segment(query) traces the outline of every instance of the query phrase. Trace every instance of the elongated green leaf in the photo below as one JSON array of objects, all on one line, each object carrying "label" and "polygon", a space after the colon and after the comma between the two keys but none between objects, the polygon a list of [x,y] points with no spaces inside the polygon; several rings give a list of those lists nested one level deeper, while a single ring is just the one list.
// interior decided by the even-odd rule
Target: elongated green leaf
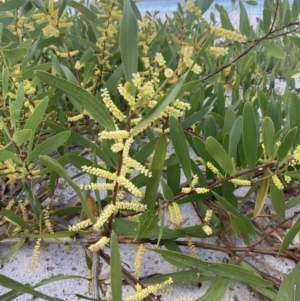
[{"label": "elongated green leaf", "polygon": [[21,226],[21,227],[26,229],[31,230],[31,226],[19,216],[13,212],[4,208],[1,209],[3,216],[4,216]]},{"label": "elongated green leaf", "polygon": [[144,163],[147,158],[152,154],[156,146],[158,138],[155,138],[151,140],[136,153],[134,154],[133,159],[141,163]]},{"label": "elongated green leaf", "polygon": [[287,133],[287,134],[282,141],[279,147],[278,146],[277,154],[278,160],[279,162],[285,159],[293,144],[295,140],[295,139],[298,129],[297,127],[293,128]]},{"label": "elongated green leaf", "polygon": [[171,277],[173,281],[172,285],[177,284],[184,284],[197,283],[206,281],[211,280],[215,278],[215,276],[207,276],[202,273],[197,273],[197,271],[195,270],[184,270],[186,271],[181,271],[177,272],[158,275],[141,280],[143,284],[161,283],[165,281]]},{"label": "elongated green leaf", "polygon": [[210,154],[219,164],[224,171],[229,174],[232,175],[235,173],[235,169],[232,161],[224,149],[215,138],[209,136],[206,140],[206,148],[207,150]]},{"label": "elongated green leaf", "polygon": [[295,127],[299,128],[298,129],[294,142],[294,147],[295,147],[300,144],[300,101],[299,96],[293,93],[291,96],[289,103],[289,112],[290,128],[292,129]]},{"label": "elongated green leaf", "polygon": [[217,301],[221,301],[223,298],[227,290],[230,283],[231,282],[229,278],[224,277],[220,276],[216,276],[212,281],[210,286],[206,293],[201,297],[195,300],[196,301],[210,301],[212,300]]},{"label": "elongated green leaf", "polygon": [[153,159],[152,160],[150,171],[152,172],[152,177],[148,179],[145,195],[145,205],[146,203],[149,209],[154,209],[157,199],[157,193],[159,185],[163,167],[164,165],[167,148],[167,141],[165,135],[161,135],[157,143]]},{"label": "elongated green leaf", "polygon": [[17,156],[16,155],[16,154],[11,152],[4,149],[0,150],[0,162],[6,160],[12,159]]},{"label": "elongated green leaf", "polygon": [[296,22],[299,16],[300,10],[300,5],[299,1],[295,0],[293,2],[291,11],[292,15],[292,21],[295,22]]},{"label": "elongated green leaf", "polygon": [[137,234],[135,238],[135,240],[144,237],[157,225],[159,220],[157,216],[156,215],[156,211],[153,209],[149,209],[151,210],[148,210],[140,216],[139,221]]},{"label": "elongated green leaf", "polygon": [[299,233],[300,229],[300,220],[299,216],[297,220],[295,223],[290,229],[286,235],[285,235],[282,243],[280,247],[279,254],[282,254],[286,249],[292,242],[296,235]]},{"label": "elongated green leaf", "polygon": [[243,113],[243,132],[242,130],[243,137],[242,135],[245,156],[247,161],[248,167],[251,168],[255,167],[257,158],[258,136],[257,128],[255,118],[253,107],[252,103],[247,102],[244,106]]},{"label": "elongated green leaf", "polygon": [[29,79],[33,78],[34,76],[34,72],[39,70],[42,71],[46,71],[50,69],[52,65],[52,63],[47,63],[43,64],[40,64],[33,67],[27,69],[22,73],[21,77],[18,78],[18,81]]},{"label": "elongated green leaf", "polygon": [[8,91],[9,75],[9,69],[7,68],[3,68],[2,73],[2,93],[3,97],[6,97],[6,95]]},{"label": "elongated green leaf", "polygon": [[120,50],[122,59],[122,63],[124,68],[125,77],[128,82],[132,83],[132,74],[137,72],[138,64],[138,29],[136,16],[132,10],[131,5],[129,0],[124,0],[124,6],[123,17],[121,22],[120,35]]},{"label": "elongated green leaf", "polygon": [[20,7],[24,5],[27,1],[28,0],[12,0],[8,1],[8,0],[5,2],[0,4],[0,11],[7,11],[15,9]]},{"label": "elongated green leaf", "polygon": [[187,145],[185,137],[184,132],[179,122],[172,116],[171,116],[169,121],[171,138],[173,145],[182,169],[186,177],[188,182],[191,183],[191,167],[189,151]]},{"label": "elongated green leaf", "polygon": [[4,255],[0,261],[1,266],[2,265],[10,260],[15,253],[21,248],[24,243],[26,239],[27,238],[20,238],[20,239],[9,251],[6,255]]},{"label": "elongated green leaf", "polygon": [[163,196],[166,200],[171,201],[175,200],[174,199],[174,195],[172,189],[162,180],[161,179],[161,183],[163,191]]},{"label": "elongated green leaf", "polygon": [[[36,288],[46,284],[51,283],[57,281],[72,279],[83,279],[90,280],[86,278],[81,276],[75,275],[65,275],[59,274],[48,278],[44,279],[36,284],[32,286],[32,288]],[[23,292],[13,291],[11,291],[7,293],[2,295],[3,301],[10,301],[15,300],[15,298],[23,294]]]},{"label": "elongated green leaf", "polygon": [[225,277],[252,285],[256,285],[260,287],[272,287],[272,283],[264,279],[256,273],[253,272],[239,266],[228,264],[220,264],[203,261],[199,259],[186,255],[177,252],[155,249],[151,249],[151,251],[155,252],[162,255],[166,261],[172,260],[188,267],[192,267],[197,268],[201,271],[201,270],[213,273],[216,275]]},{"label": "elongated green leaf", "polygon": [[42,99],[42,100],[39,104],[35,109],[26,122],[24,126],[24,129],[30,129],[34,133],[39,124],[43,117],[47,107],[48,105],[49,99],[46,95],[46,97]]},{"label": "elongated green leaf", "polygon": [[250,23],[247,12],[244,5],[242,1],[239,1],[240,13],[240,32],[248,37],[250,36]]},{"label": "elongated green leaf", "polygon": [[[136,237],[138,225],[138,223],[136,222],[131,221],[118,218],[114,218],[112,227],[116,234],[122,235],[130,237]],[[166,228],[163,228],[163,233],[161,237],[161,239],[175,239],[181,237],[185,237],[186,235],[187,234],[178,231]],[[142,238],[149,239],[156,239],[159,237],[160,231],[161,231],[160,226],[157,226]]]},{"label": "elongated green leaf", "polygon": [[[31,294],[30,295],[38,297],[44,300],[55,301],[63,301],[62,299],[58,298],[51,297],[45,294],[34,290],[31,286],[27,284],[25,285],[10,278],[0,274],[0,285],[7,288],[20,292],[25,293]],[[5,301],[5,299],[1,299],[4,301]]]},{"label": "elongated green leaf", "polygon": [[265,149],[267,155],[269,159],[273,159],[273,158],[275,154],[275,130],[273,122],[271,118],[269,117],[265,117],[262,124],[262,136]]},{"label": "elongated green leaf", "polygon": [[258,192],[256,196],[255,204],[254,208],[253,215],[254,218],[258,216],[260,213],[266,200],[267,194],[269,189],[270,177],[269,177],[271,173],[269,169],[265,169],[262,176],[263,180],[260,181],[260,184]]},{"label": "elongated green leaf", "polygon": [[142,119],[132,130],[132,134],[133,133],[145,127],[151,122],[155,120],[161,112],[163,112],[166,107],[175,99],[181,88],[184,82],[187,75],[187,73],[185,73],[172,87],[162,98]]},{"label": "elongated green leaf", "polygon": [[271,181],[270,184],[270,193],[273,206],[276,212],[280,217],[285,218],[285,197],[284,192],[282,189],[278,189],[276,185],[275,185],[273,181]]},{"label": "elongated green leaf", "polygon": [[298,263],[296,267],[287,275],[281,284],[279,291],[277,295],[276,301],[281,301],[285,300],[292,301],[297,301],[299,300],[300,292],[300,264]]},{"label": "elongated green leaf", "polygon": [[110,261],[111,273],[110,271],[111,287],[112,299],[118,301],[122,301],[122,271],[120,255],[117,237],[115,233],[113,233],[112,232],[110,245],[111,249],[111,256]]},{"label": "elongated green leaf", "polygon": [[210,108],[208,107],[206,107],[190,116],[186,119],[182,123],[181,125],[184,130],[188,128],[197,122],[201,121],[201,120],[210,110]]},{"label": "elongated green leaf", "polygon": [[[177,194],[175,193],[179,190],[180,182],[180,164],[176,164],[169,166],[167,166],[167,182],[168,186],[172,189],[173,194]],[[176,155],[173,155],[169,158],[173,158],[177,156]]]},{"label": "elongated green leaf", "polygon": [[73,97],[81,106],[85,108],[90,115],[102,126],[109,130],[115,130],[115,126],[110,114],[104,105],[96,98],[91,94],[82,88],[64,79],[54,76],[43,71],[35,71],[35,75],[41,80],[52,86],[57,88],[64,92],[71,97]]},{"label": "elongated green leaf", "polygon": [[32,134],[32,130],[28,129],[21,129],[23,130],[16,131],[13,135],[13,139],[17,145],[21,145],[29,140]]},{"label": "elongated green leaf", "polygon": [[70,137],[71,133],[70,131],[66,131],[57,134],[51,137],[39,145],[32,151],[28,157],[28,161],[39,156],[49,154],[53,151],[57,150],[57,148],[67,141],[68,138]]},{"label": "elongated green leaf", "polygon": [[239,116],[235,121],[230,131],[229,141],[228,152],[228,156],[236,161],[237,155],[237,146],[240,140],[240,138],[242,133],[243,125],[243,120],[242,116]]},{"label": "elongated green leaf", "polygon": [[254,227],[250,220],[245,216],[241,213],[229,203],[229,202],[219,195],[217,193],[213,192],[214,195],[223,207],[229,212],[235,216],[243,221],[247,228],[248,232],[248,234],[254,238],[256,237],[256,232]]},{"label": "elongated green leaf", "polygon": [[94,53],[94,50],[92,48],[88,48],[83,54],[81,57],[79,62],[81,63],[79,64],[85,64],[89,59],[93,57]]},{"label": "elongated green leaf", "polygon": [[83,16],[87,17],[90,21],[93,21],[98,18],[97,17],[93,12],[84,5],[75,1],[72,1],[70,4],[70,6],[74,8],[76,10],[80,12]]},{"label": "elongated green leaf", "polygon": [[47,156],[39,156],[39,161],[44,165],[49,168],[52,172],[53,171],[64,178],[68,184],[72,187],[78,196],[82,205],[84,211],[90,219],[92,222],[96,222],[96,218],[95,217],[91,211],[80,189],[72,180],[68,174],[60,164],[58,163],[53,159]]},{"label": "elongated green leaf", "polygon": [[272,42],[265,41],[262,43],[268,53],[274,57],[280,59],[285,59],[286,55],[283,50],[279,46]]},{"label": "elongated green leaf", "polygon": [[14,64],[23,58],[27,53],[28,52],[27,48],[25,48],[19,47],[21,48],[17,48],[9,50],[5,53],[5,58],[9,60],[11,66],[12,65]]}]

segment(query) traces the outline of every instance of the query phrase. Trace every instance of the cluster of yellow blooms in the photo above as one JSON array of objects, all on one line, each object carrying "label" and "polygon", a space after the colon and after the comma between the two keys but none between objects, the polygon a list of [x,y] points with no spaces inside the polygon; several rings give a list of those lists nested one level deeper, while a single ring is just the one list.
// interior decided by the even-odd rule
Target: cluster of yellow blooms
[{"label": "cluster of yellow blooms", "polygon": [[68,230],[76,232],[80,230],[84,229],[92,225],[94,230],[100,230],[111,215],[116,214],[120,210],[131,210],[137,212],[141,211],[143,212],[147,210],[147,206],[136,201],[129,202],[125,202],[121,201],[123,202],[116,202],[116,205],[110,204],[105,207],[102,211],[95,224],[93,226],[93,222],[89,219],[80,222],[75,225],[71,226],[69,226]]},{"label": "cluster of yellow blooms", "polygon": [[[197,175],[194,175],[194,176],[191,183],[190,187],[186,187],[182,188],[182,193],[187,193],[185,194],[191,193],[192,189],[194,188],[198,182],[199,179]],[[209,189],[202,187],[199,187],[195,188],[195,192],[199,194],[203,194],[209,192]]]},{"label": "cluster of yellow blooms", "polygon": [[[29,33],[33,31],[34,31],[35,27],[33,23],[34,22],[28,22],[28,17],[22,16],[16,20],[16,23],[12,25],[13,24],[8,25],[7,28],[15,35],[19,37],[21,37],[25,35],[29,32]],[[7,11],[6,14],[7,16],[12,17],[15,19],[15,17],[11,12]]]},{"label": "cluster of yellow blooms", "polygon": [[47,14],[43,12],[34,14],[33,16],[36,20],[37,24],[41,24],[47,22],[49,22],[47,26],[43,28],[43,32],[45,36],[51,36],[58,37],[60,33],[59,29],[65,27],[70,27],[72,24],[72,22],[66,22],[62,21],[62,20],[65,13],[65,10],[61,16],[61,20],[58,19],[58,14],[59,10],[58,7],[55,11],[54,6],[54,0],[48,0],[48,5]]},{"label": "cluster of yellow blooms", "polygon": [[187,2],[186,2],[185,6],[187,10],[188,11],[194,13],[196,16],[201,17],[202,15],[202,11],[195,6],[195,3],[189,1]]},{"label": "cluster of yellow blooms", "polygon": [[185,65],[189,68],[192,68],[191,70],[196,74],[200,74],[202,70],[202,68],[197,64],[195,64],[193,65],[192,55],[193,55],[193,47],[191,46],[183,46],[181,50],[181,53],[183,57],[183,61]]}]

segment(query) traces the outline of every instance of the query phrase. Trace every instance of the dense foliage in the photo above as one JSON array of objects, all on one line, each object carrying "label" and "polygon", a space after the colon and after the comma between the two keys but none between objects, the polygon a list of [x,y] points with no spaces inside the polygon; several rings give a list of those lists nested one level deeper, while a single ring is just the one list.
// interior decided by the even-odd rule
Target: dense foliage
[{"label": "dense foliage", "polygon": [[[285,191],[297,190],[300,176],[300,101],[294,80],[300,76],[299,0],[295,0],[290,8],[289,0],[264,0],[262,17],[250,22],[246,9],[247,5],[256,5],[255,1],[240,1],[238,5],[240,16],[239,29],[233,26],[230,15],[221,5],[215,4],[216,14],[209,10],[213,0],[199,0],[179,5],[174,15],[164,16],[153,13],[141,14],[133,0],[103,0],[88,4],[83,1],[7,0],[0,4],[1,121],[0,175],[8,188],[22,182],[23,192],[18,199],[2,199],[1,204],[1,239],[20,238],[18,242],[1,262],[7,261],[28,238],[36,238],[32,265],[38,264],[38,252],[43,239],[92,235],[88,248],[111,265],[111,298],[115,301],[122,300],[122,278],[137,289],[137,294],[123,300],[160,300],[153,295],[166,285],[173,283],[211,281],[211,288],[201,300],[222,300],[231,280],[241,281],[271,300],[296,300],[299,288],[299,266],[295,268],[280,285],[248,264],[246,258],[260,242],[266,241],[274,247],[272,255],[288,257],[298,262],[299,256],[288,248],[300,228],[297,211],[294,215],[286,215],[287,209],[293,209],[300,201],[298,196],[287,201]],[[44,208],[32,189],[34,184],[46,174],[48,183],[48,196],[54,195],[60,176],[74,189],[82,205],[59,208],[50,205]],[[139,280],[139,271],[146,247],[162,255],[164,259],[180,269],[176,274]],[[194,239],[218,236],[225,245],[222,250],[231,256],[229,263],[209,263],[198,258],[197,248],[205,246]],[[1,297],[10,300],[24,292],[49,300],[62,300],[47,296],[0,274],[0,284],[13,290]],[[133,276],[121,264],[119,243],[140,244]],[[185,227],[185,220],[181,215],[181,205],[192,202],[201,222]],[[273,226],[265,232],[258,228],[259,218],[265,216],[264,205],[270,197],[273,210],[267,214]],[[78,212],[78,219],[65,230],[54,226],[57,218]],[[269,236],[292,220],[294,224],[279,243]],[[84,173],[90,175],[90,184],[77,185],[73,180]],[[239,186],[247,186],[249,191],[241,201],[233,194]],[[64,168],[69,164],[76,166],[78,174],[71,178]],[[236,234],[246,243],[242,251],[234,248]],[[285,91],[277,91],[275,83],[280,78],[286,81]],[[184,254],[178,245],[190,246],[191,256]],[[84,147],[92,156],[80,156]],[[255,192],[255,203],[246,201]],[[94,295],[99,300],[97,280]],[[72,150],[74,145],[81,150]],[[64,279],[58,277],[48,281]]]}]

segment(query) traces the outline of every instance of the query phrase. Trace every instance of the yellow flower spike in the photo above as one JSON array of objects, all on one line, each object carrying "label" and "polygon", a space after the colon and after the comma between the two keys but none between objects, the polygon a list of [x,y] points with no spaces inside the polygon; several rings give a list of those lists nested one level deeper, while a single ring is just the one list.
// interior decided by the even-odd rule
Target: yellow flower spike
[{"label": "yellow flower spike", "polygon": [[196,188],[195,190],[197,194],[204,194],[209,192],[210,190],[206,188],[200,187],[202,188]]},{"label": "yellow flower spike", "polygon": [[198,253],[194,243],[191,238],[192,237],[188,237],[188,235],[186,238],[188,245],[190,249],[190,254],[191,252],[192,257],[196,258],[200,258],[198,256]]},{"label": "yellow flower spike", "polygon": [[109,139],[124,139],[129,138],[129,134],[131,134],[127,131],[123,130],[111,131],[107,131],[105,130],[99,133],[99,138],[100,140]]},{"label": "yellow flower spike", "polygon": [[97,221],[96,224],[93,225],[93,229],[95,230],[99,230],[103,227],[105,223],[109,218],[111,215],[117,213],[118,208],[114,205],[112,204],[108,204],[101,213],[100,216]]},{"label": "yellow flower spike", "polygon": [[232,183],[236,186],[249,186],[251,185],[251,181],[250,180],[236,179],[232,179],[228,181]]},{"label": "yellow flower spike", "polygon": [[222,177],[222,175],[219,171],[211,162],[207,162],[206,164],[207,168],[209,168],[212,172],[220,177]]},{"label": "yellow flower spike", "polygon": [[54,233],[52,225],[50,221],[50,217],[49,212],[50,208],[49,205],[41,212],[43,212],[44,222],[49,232],[50,233]]},{"label": "yellow flower spike", "polygon": [[162,289],[164,286],[172,284],[173,282],[172,278],[170,277],[169,279],[161,283],[154,285],[150,285],[147,287],[137,292],[135,295],[125,298],[124,301],[141,301],[145,299],[149,294],[156,292]]},{"label": "yellow flower spike", "polygon": [[211,235],[212,233],[212,228],[210,226],[206,225],[205,224],[202,228],[202,229],[207,235]]},{"label": "yellow flower spike", "polygon": [[182,193],[183,193],[187,194],[191,192],[192,190],[192,188],[190,187],[184,187],[183,189],[182,187],[182,191],[181,189]]},{"label": "yellow flower spike", "polygon": [[206,212],[205,219],[204,217],[204,222],[209,223],[212,217],[213,211],[210,209],[209,208]]},{"label": "yellow flower spike", "polygon": [[284,188],[284,186],[279,179],[277,175],[273,175],[272,178],[272,180],[275,185],[279,190],[283,190]]},{"label": "yellow flower spike", "polygon": [[30,270],[31,273],[33,271],[37,264],[38,259],[40,251],[41,243],[41,238],[38,238],[36,242],[36,244],[34,248],[34,251],[32,260]]},{"label": "yellow flower spike", "polygon": [[[140,272],[142,267],[142,259],[144,255],[146,249],[144,244],[141,244],[139,247],[134,263],[134,274],[135,278],[139,279]],[[139,291],[141,290],[140,288]]]},{"label": "yellow flower spike", "polygon": [[92,252],[98,252],[101,248],[102,250],[105,246],[106,245],[110,242],[110,238],[109,238],[105,236],[103,236],[99,241],[94,244],[90,245],[88,249]]},{"label": "yellow flower spike", "polygon": [[208,49],[209,53],[215,56],[216,57],[223,56],[227,54],[229,49],[228,47],[209,47]]},{"label": "yellow flower spike", "polygon": [[77,225],[70,226],[69,224],[68,229],[69,231],[74,232],[72,231],[76,232],[80,230],[84,229],[92,225],[93,223],[90,219],[86,219],[88,220],[85,220],[76,224]]},{"label": "yellow flower spike", "polygon": [[124,121],[124,120],[126,117],[117,107],[112,100],[107,89],[105,88],[106,89],[101,89],[101,94],[103,101],[108,109],[112,114],[115,118],[121,122]]},{"label": "yellow flower spike", "polygon": [[211,26],[210,31],[211,29],[211,33],[217,36],[222,37],[229,39],[233,41],[243,42],[245,40],[245,36],[241,34],[234,31],[224,29],[219,27]]}]

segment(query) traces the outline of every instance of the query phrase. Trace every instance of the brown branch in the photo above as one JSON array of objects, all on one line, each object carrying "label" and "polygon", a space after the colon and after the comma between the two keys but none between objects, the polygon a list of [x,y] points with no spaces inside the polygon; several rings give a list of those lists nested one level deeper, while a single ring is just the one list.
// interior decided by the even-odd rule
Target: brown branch
[{"label": "brown branch", "polygon": [[242,254],[236,262],[237,266],[241,261],[243,261],[245,257],[249,254],[254,247],[258,245],[264,240],[271,234],[276,231],[276,230],[282,226],[288,221],[293,220],[296,216],[300,214],[299,210],[298,212],[295,212],[293,216],[289,218],[285,219],[278,224],[277,223],[276,227],[275,227],[268,231],[264,233],[262,237],[255,243],[249,247],[248,247],[247,251]]}]

